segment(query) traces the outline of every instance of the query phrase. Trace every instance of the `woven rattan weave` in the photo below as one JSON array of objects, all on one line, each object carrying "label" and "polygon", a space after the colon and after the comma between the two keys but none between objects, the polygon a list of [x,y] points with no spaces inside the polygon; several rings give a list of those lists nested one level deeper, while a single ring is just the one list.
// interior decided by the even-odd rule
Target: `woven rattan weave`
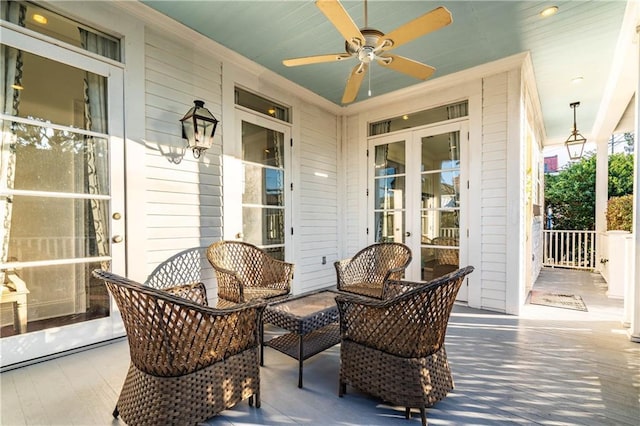
[{"label": "woven rattan weave", "polygon": [[150,287],[161,289],[184,284],[197,283],[203,281],[201,274],[203,260],[206,262],[203,248],[196,247],[184,250],[170,257],[158,265],[147,278],[144,284]]},{"label": "woven rattan weave", "polygon": [[[265,310],[263,316],[263,322],[274,325],[290,332],[271,339],[263,343],[297,360],[299,364],[298,387],[303,388],[303,364],[304,360],[329,348],[341,342],[338,324],[338,311],[335,302],[336,293],[332,291],[317,291],[293,297],[287,300],[270,303]],[[261,340],[264,340],[262,332]],[[261,360],[265,360],[262,355]]]},{"label": "woven rattan weave", "polygon": [[411,250],[406,245],[399,243],[377,243],[369,246],[356,253],[352,258],[334,262],[337,275],[337,289],[370,297],[383,298],[384,294],[384,284],[389,280],[398,280],[402,278],[404,271],[412,259]]},{"label": "woven rattan weave", "polygon": [[403,290],[390,292],[396,295],[382,301],[355,295],[341,294],[335,297],[340,314],[341,352],[340,381],[339,395],[344,396],[347,384],[392,404],[406,407],[406,416],[410,417],[410,408],[419,408],[422,419],[422,425],[426,425],[426,409],[447,395],[454,386],[444,346],[445,333],[452,307],[459,289],[466,275],[473,271],[473,267],[469,266],[427,283],[406,283],[399,281],[389,282],[389,286],[398,286]]},{"label": "woven rattan weave", "polygon": [[266,252],[251,244],[237,241],[220,241],[209,246],[207,250],[207,257],[216,272],[218,287],[218,298],[237,303],[241,303],[256,299],[272,299],[288,295],[290,291],[290,284],[293,277],[294,265],[271,257]]},{"label": "woven rattan weave", "polygon": [[[255,302],[240,305],[227,309],[217,309],[193,302],[192,300],[206,300],[206,294],[196,297],[195,292],[205,287],[192,284],[163,290],[154,289],[108,272],[96,270],[94,276],[103,279],[120,310],[129,341],[131,364],[114,412],[115,418],[119,415],[129,425],[157,425],[194,424],[207,419],[247,398],[260,407],[259,344],[259,323],[265,303]],[[191,301],[174,294],[188,294]]]}]

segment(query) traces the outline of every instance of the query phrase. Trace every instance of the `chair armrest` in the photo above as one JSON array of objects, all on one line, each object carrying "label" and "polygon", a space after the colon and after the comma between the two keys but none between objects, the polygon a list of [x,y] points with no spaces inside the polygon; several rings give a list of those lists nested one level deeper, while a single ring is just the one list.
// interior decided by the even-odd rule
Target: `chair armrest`
[{"label": "chair armrest", "polygon": [[236,272],[218,267],[214,267],[216,274],[218,290],[217,291],[218,297],[235,303],[239,303],[244,299],[243,282],[240,276]]},{"label": "chair armrest", "polygon": [[206,306],[208,306],[208,301],[207,297],[206,288],[203,283],[200,282],[198,283],[177,285],[175,286],[163,289],[165,291],[173,295],[184,298],[193,302]]},{"label": "chair armrest", "polygon": [[264,257],[264,266],[262,278],[262,283],[260,283],[260,287],[270,288],[273,289],[290,291],[290,283],[293,278],[294,264],[276,259],[270,256],[266,255]]}]

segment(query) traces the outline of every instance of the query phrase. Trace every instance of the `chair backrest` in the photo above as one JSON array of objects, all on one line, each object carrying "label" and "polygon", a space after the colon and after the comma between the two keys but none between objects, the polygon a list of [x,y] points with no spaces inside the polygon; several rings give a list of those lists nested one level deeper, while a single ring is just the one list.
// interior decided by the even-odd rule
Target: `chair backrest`
[{"label": "chair backrest", "polygon": [[244,285],[250,285],[262,282],[262,278],[267,254],[259,248],[249,243],[238,241],[230,241],[224,240],[211,244],[207,250],[207,257],[214,269],[234,272]]},{"label": "chair backrest", "polygon": [[258,330],[258,323],[264,304],[249,303],[226,309],[216,309],[194,303],[189,300],[175,296],[165,291],[152,288],[103,270],[94,270],[92,275],[103,280],[119,308],[128,337],[131,361],[140,370],[156,376],[168,377],[184,375],[208,365],[225,359],[250,347],[254,347],[259,343]]},{"label": "chair backrest", "polygon": [[402,278],[404,271],[412,259],[412,253],[408,246],[401,243],[390,242],[388,243],[376,243],[366,247],[354,255],[348,267],[362,268],[362,276],[365,282],[382,284],[387,280],[398,280]]},{"label": "chair backrest", "polygon": [[190,284],[202,281],[201,274],[203,255],[204,249],[197,247],[193,247],[180,252],[172,256],[158,265],[147,278],[144,284],[150,287],[161,289],[183,284]]},{"label": "chair backrest", "polygon": [[474,267],[468,266],[426,283],[399,281],[389,281],[387,285],[404,286],[407,290],[394,297],[381,301],[374,301],[341,295],[336,298],[341,316],[341,330],[344,338],[396,355],[409,358],[425,357],[439,350],[443,346],[450,314],[459,289],[466,275],[472,272]]}]

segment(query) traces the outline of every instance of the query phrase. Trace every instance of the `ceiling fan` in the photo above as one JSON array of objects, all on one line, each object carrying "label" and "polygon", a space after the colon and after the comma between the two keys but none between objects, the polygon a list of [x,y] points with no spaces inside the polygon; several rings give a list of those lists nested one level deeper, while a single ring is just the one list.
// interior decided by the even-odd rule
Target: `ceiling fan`
[{"label": "ceiling fan", "polygon": [[356,58],[359,62],[352,70],[347,82],[342,99],[343,104],[354,102],[356,98],[364,77],[370,64],[375,61],[382,66],[425,81],[435,72],[435,68],[402,56],[386,53],[397,47],[450,24],[452,20],[451,13],[444,7],[439,7],[399,27],[387,34],[372,28],[368,28],[367,5],[367,0],[364,1],[365,14],[365,27],[360,30],[338,0],[317,0],[315,4],[336,28],[345,39],[345,45],[346,53],[336,53],[296,58],[283,60],[283,64],[290,67],[311,64],[339,61],[352,58]]}]

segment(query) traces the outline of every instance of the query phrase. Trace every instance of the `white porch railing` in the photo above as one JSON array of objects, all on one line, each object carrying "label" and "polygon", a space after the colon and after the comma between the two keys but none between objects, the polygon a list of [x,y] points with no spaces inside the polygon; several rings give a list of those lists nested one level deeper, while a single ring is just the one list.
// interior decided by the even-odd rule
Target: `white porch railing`
[{"label": "white porch railing", "polygon": [[593,270],[595,267],[596,231],[552,230],[543,230],[543,237],[544,241],[543,250],[543,266]]}]

